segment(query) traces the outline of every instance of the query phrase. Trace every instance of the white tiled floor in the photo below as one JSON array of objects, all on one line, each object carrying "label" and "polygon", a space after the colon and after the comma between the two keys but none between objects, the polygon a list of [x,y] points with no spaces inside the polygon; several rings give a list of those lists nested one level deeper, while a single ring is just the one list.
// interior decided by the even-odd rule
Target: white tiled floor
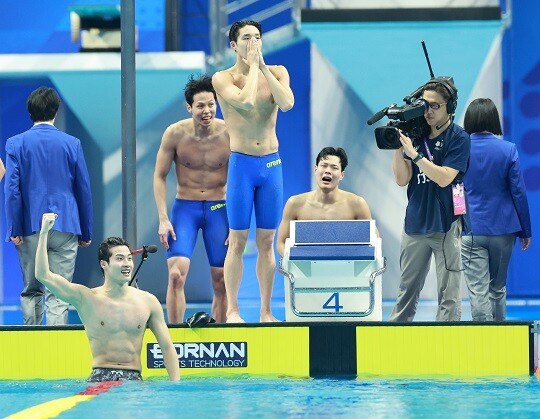
[{"label": "white tiled floor", "polygon": [[[507,320],[540,320],[540,299],[514,299],[507,302]],[[22,317],[19,305],[0,305],[0,325],[18,325],[22,324]],[[436,301],[424,300],[419,302],[418,309],[415,321],[435,321],[435,317],[437,309],[437,305]],[[252,323],[258,322],[259,318],[259,302],[252,300],[240,300],[241,314],[246,321]],[[188,305],[185,318],[189,318],[193,313],[201,311],[211,312],[210,303],[193,303]],[[275,301],[273,304],[273,313],[278,319],[285,320],[285,309],[283,301]],[[462,306],[462,321],[472,321],[470,307],[468,300],[464,300]],[[383,301],[383,321],[388,320],[395,301]],[[69,318],[70,324],[80,324],[80,321],[75,310],[71,308]]]}]

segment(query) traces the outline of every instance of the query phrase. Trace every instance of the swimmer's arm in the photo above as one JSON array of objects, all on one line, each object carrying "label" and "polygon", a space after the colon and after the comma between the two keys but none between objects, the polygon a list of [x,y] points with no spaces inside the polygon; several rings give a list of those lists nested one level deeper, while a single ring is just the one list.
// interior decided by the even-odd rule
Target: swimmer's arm
[{"label": "swimmer's arm", "polygon": [[285,243],[286,239],[290,236],[290,220],[297,220],[297,207],[295,204],[296,197],[293,196],[288,199],[283,211],[282,219],[278,229],[277,250],[281,257],[283,257],[285,249]]},{"label": "swimmer's arm", "polygon": [[87,288],[79,284],[73,284],[62,276],[50,271],[49,266],[47,249],[48,237],[48,233],[58,215],[51,213],[45,213],[42,219],[42,225],[38,241],[35,264],[35,278],[44,285],[58,298],[73,305],[78,308],[82,299],[83,294]]},{"label": "swimmer's arm", "polygon": [[[359,196],[356,197],[356,202],[355,206],[356,210],[356,219],[361,220],[370,220],[372,219],[372,215],[369,206],[365,200],[365,199]],[[378,229],[376,228],[375,234],[376,232],[377,237],[381,237],[380,236]]]},{"label": "swimmer's arm", "polygon": [[153,184],[154,196],[158,214],[159,220],[168,220],[167,204],[166,197],[166,179],[171,167],[176,151],[176,145],[174,141],[174,136],[172,127],[168,127],[163,135],[157,155],[153,179]]},{"label": "swimmer's arm", "polygon": [[370,209],[365,199],[357,195],[355,197],[355,211],[356,219],[363,220],[368,220],[372,219],[372,217]]},{"label": "swimmer's arm", "polygon": [[4,176],[6,171],[5,168],[4,164],[1,158],[0,159],[0,181]]},{"label": "swimmer's arm", "polygon": [[258,64],[253,64],[250,67],[246,82],[243,88],[241,89],[234,85],[231,75],[225,72],[219,72],[214,74],[212,78],[212,84],[217,94],[230,105],[236,108],[244,110],[252,110],[255,106],[258,82]]},{"label": "swimmer's arm", "polygon": [[148,322],[148,326],[156,338],[162,352],[164,363],[171,381],[179,381],[180,376],[178,356],[172,341],[166,324],[164,318],[163,310],[160,303],[154,295],[148,293],[147,296],[149,303],[151,313]]},{"label": "swimmer's arm", "polygon": [[285,112],[291,109],[294,104],[294,95],[290,86],[290,77],[287,70],[284,66],[275,66],[278,76],[277,78],[274,73],[265,65],[261,66],[261,70],[267,81],[275,102],[281,110]]}]

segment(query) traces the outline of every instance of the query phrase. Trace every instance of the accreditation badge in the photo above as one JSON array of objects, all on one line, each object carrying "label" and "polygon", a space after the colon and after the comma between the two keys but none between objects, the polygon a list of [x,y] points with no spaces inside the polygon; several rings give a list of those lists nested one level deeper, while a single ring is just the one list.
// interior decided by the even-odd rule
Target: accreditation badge
[{"label": "accreditation badge", "polygon": [[465,192],[463,183],[459,183],[452,186],[452,193],[453,199],[454,215],[462,215],[466,213]]}]

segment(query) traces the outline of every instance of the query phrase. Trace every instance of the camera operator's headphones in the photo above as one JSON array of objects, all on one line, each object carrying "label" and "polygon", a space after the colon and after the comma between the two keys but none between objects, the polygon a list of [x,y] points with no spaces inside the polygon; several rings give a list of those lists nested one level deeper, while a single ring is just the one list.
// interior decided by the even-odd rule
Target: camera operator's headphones
[{"label": "camera operator's headphones", "polygon": [[429,84],[438,84],[442,86],[449,94],[449,98],[446,104],[446,108],[449,115],[453,115],[457,107],[457,101],[458,97],[456,89],[452,85],[447,82],[445,78],[439,77],[434,78],[427,82],[425,86]]}]

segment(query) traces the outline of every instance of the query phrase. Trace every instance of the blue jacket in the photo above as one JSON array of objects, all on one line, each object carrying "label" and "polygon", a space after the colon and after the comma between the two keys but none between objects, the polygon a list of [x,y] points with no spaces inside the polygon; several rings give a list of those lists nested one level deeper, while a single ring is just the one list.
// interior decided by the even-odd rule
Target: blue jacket
[{"label": "blue jacket", "polygon": [[517,149],[515,144],[501,139],[490,133],[474,133],[470,135],[471,142],[470,165],[464,179],[464,183],[467,195],[473,235],[498,235],[516,233],[521,238],[527,238],[532,237],[529,209],[525,185],[521,171]]},{"label": "blue jacket", "polygon": [[37,124],[27,131],[8,139],[6,143],[5,205],[7,226],[6,242],[12,236],[27,236],[40,231],[43,213],[52,212],[59,214],[54,226],[55,230],[79,235],[80,240],[87,241],[91,239],[93,216],[89,176],[80,140],[61,131],[49,124]]}]

